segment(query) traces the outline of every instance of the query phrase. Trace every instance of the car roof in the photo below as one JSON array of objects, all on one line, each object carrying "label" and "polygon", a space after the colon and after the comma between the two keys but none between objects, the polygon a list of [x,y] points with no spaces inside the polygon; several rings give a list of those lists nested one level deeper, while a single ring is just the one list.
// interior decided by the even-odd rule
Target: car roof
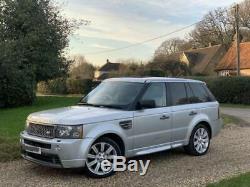
[{"label": "car roof", "polygon": [[122,77],[118,78],[112,78],[104,80],[104,82],[109,81],[114,81],[131,82],[147,83],[150,82],[196,82],[203,83],[202,81],[190,79],[178,78],[161,77],[146,77],[142,78],[126,77]]}]

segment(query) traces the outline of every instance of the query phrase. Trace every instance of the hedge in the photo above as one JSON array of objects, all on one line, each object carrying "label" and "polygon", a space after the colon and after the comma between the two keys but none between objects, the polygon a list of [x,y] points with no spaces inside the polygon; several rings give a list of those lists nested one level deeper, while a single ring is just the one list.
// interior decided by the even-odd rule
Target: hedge
[{"label": "hedge", "polygon": [[192,79],[195,79],[200,80],[206,82],[206,83],[208,87],[215,96],[217,100],[221,103],[243,104],[250,104],[250,77],[192,77]]},{"label": "hedge", "polygon": [[69,78],[67,79],[63,78],[59,78],[57,79],[51,80],[44,82],[45,81],[38,83],[37,87],[37,91],[40,93],[45,94],[84,94],[84,95],[88,93],[92,90],[92,88],[96,86],[100,82],[95,82],[90,79],[75,79]]}]

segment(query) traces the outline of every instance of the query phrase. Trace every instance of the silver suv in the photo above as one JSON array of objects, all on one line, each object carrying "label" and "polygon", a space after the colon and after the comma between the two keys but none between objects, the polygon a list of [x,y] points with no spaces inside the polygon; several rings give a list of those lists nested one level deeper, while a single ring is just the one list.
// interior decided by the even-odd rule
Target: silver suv
[{"label": "silver suv", "polygon": [[97,177],[104,177],[109,176],[115,172],[112,169],[108,171],[103,171],[100,165],[103,160],[108,160],[112,162],[114,156],[122,155],[128,158],[129,157],[148,154],[183,146],[187,153],[198,156],[206,154],[209,148],[211,138],[218,134],[221,127],[221,122],[219,110],[219,104],[203,82],[194,80],[169,78],[115,78],[105,80],[85,97],[81,99],[77,105],[69,107],[49,110],[35,113],[28,116],[25,130],[20,134],[21,138],[22,156],[27,160],[47,166],[69,168],[84,167],[86,171],[90,176]]}]

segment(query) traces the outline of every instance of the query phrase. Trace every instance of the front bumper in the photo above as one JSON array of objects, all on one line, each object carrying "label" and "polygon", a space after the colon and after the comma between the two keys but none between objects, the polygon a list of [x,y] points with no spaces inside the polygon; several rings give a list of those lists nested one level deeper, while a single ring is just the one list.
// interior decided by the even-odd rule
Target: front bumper
[{"label": "front bumper", "polygon": [[[25,159],[33,162],[39,164],[46,166],[60,168],[76,168],[85,166],[85,162],[89,148],[93,142],[93,138],[75,139],[56,139],[58,138],[51,139],[43,138],[30,135],[25,131],[20,134],[21,154],[24,159]],[[25,147],[27,145],[41,148],[41,154],[33,153],[27,151]]]}]

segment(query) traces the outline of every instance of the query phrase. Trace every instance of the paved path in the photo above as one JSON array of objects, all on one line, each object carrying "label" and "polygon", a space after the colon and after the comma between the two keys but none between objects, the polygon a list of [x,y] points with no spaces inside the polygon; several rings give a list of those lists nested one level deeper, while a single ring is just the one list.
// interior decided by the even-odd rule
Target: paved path
[{"label": "paved path", "polygon": [[82,187],[115,186],[117,187],[122,186],[130,187],[139,186],[147,186],[151,187],[172,186],[174,187],[179,186],[203,186],[207,183],[216,181],[249,171],[250,171],[250,126],[240,127],[235,126],[223,129],[219,135],[212,140],[208,154],[200,157],[196,157],[187,155],[180,149],[153,154],[141,157],[138,159],[150,159],[151,161],[147,175],[143,177],[137,173],[123,172],[118,173],[114,176],[104,179],[90,179],[85,176],[81,170],[55,169],[39,166],[23,160],[19,160],[5,163],[0,163],[0,186],[14,186],[18,187],[23,186],[84,186]]},{"label": "paved path", "polygon": [[237,117],[245,121],[250,123],[250,108],[233,108],[225,107],[221,107],[221,111],[224,115],[225,114]]}]

